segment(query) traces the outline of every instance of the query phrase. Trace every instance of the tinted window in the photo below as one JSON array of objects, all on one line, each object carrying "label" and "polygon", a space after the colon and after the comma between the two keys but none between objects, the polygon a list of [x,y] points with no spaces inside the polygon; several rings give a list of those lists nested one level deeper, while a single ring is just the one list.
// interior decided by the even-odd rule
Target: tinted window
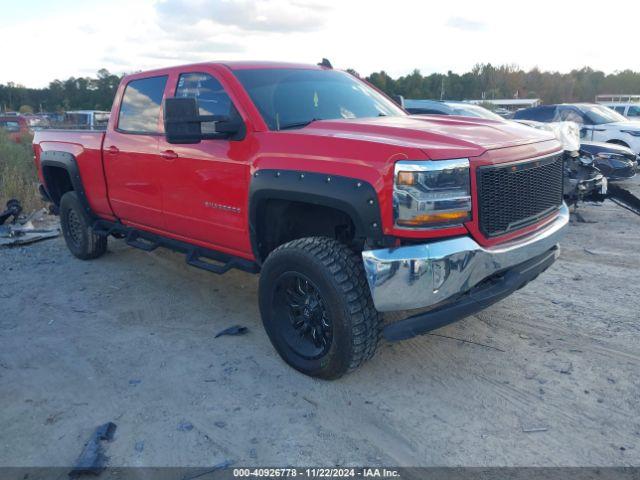
[{"label": "tinted window", "polygon": [[542,122],[553,122],[555,117],[556,107],[554,106],[544,106],[540,107],[537,107],[516,111],[514,115],[514,119],[525,119],[537,121]]},{"label": "tinted window", "polygon": [[215,115],[228,116],[231,111],[231,100],[217,79],[206,73],[189,73],[180,75],[176,92],[174,96],[184,98],[189,97],[197,99],[199,110],[201,115]]},{"label": "tinted window", "polygon": [[446,112],[432,109],[420,108],[406,108],[407,111],[412,114],[420,114],[425,115],[429,114],[442,115],[449,115]]},{"label": "tinted window", "polygon": [[610,108],[613,108],[617,112],[624,115],[625,109],[627,107],[623,106],[617,106],[613,107]]},{"label": "tinted window", "polygon": [[580,106],[584,115],[588,118],[590,122],[596,125],[617,122],[625,122],[626,118],[610,108],[600,105]]},{"label": "tinted window", "polygon": [[[232,103],[230,98],[218,80],[206,73],[187,73],[180,75],[177,86],[175,96],[182,98],[196,98],[198,105],[200,115],[215,115],[229,117],[233,117],[239,115]],[[202,133],[215,133],[215,122],[202,122]]]},{"label": "tinted window", "polygon": [[119,114],[118,127],[122,131],[138,133],[158,133],[158,123],[160,108],[167,77],[163,76],[130,81],[125,90]]},{"label": "tinted window", "polygon": [[1,128],[9,132],[18,132],[20,131],[20,127],[18,122],[10,121],[0,121],[0,128]]},{"label": "tinted window", "polygon": [[581,124],[585,123],[585,119],[584,119],[582,114],[574,109],[565,107],[560,107],[558,116],[557,120],[562,121],[569,121]]},{"label": "tinted window", "polygon": [[640,117],[640,106],[630,106],[628,110],[627,115],[629,117]]},{"label": "tinted window", "polygon": [[333,70],[299,69],[252,69],[234,71],[271,130],[277,130],[287,128],[302,127],[313,120],[330,119],[343,119],[384,116],[400,116],[406,114],[390,100],[363,82],[346,73]]}]

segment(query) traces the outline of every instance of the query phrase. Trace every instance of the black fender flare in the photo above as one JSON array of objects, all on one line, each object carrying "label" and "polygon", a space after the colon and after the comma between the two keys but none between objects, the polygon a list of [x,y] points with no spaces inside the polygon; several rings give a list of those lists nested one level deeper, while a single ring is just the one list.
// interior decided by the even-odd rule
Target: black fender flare
[{"label": "black fender flare", "polygon": [[249,193],[249,224],[251,244],[256,258],[260,261],[257,226],[260,206],[267,200],[286,200],[306,203],[328,207],[341,211],[350,217],[354,225],[356,238],[381,240],[384,236],[382,229],[381,214],[377,192],[371,184],[363,180],[349,177],[294,170],[282,170],[266,169],[256,171],[251,178]]},{"label": "black fender flare", "polygon": [[45,167],[52,167],[61,168],[67,171],[74,190],[78,195],[79,199],[88,215],[92,218],[97,218],[90,207],[82,181],[77,161],[74,155],[68,152],[60,151],[43,151],[40,156],[40,164],[42,171],[45,184],[44,187],[49,197],[52,198],[50,185],[47,185],[48,180],[46,174]]}]

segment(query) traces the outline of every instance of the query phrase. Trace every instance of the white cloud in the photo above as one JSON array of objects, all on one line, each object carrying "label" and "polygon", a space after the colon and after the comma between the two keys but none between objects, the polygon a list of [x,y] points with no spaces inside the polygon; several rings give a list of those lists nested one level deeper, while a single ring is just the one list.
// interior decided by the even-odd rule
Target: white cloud
[{"label": "white cloud", "polygon": [[[507,5],[503,1],[451,0],[445,3],[420,0],[379,1],[371,0],[191,0],[113,0],[98,3],[78,1],[78,5],[44,16],[29,11],[28,2],[12,2],[2,9],[13,9],[10,18],[20,17],[22,21],[0,24],[0,37],[17,39],[14,45],[0,49],[0,83],[13,81],[32,86],[45,86],[51,79],[82,75],[103,67],[118,73],[207,60],[250,59],[315,63],[325,56],[338,68],[353,68],[365,75],[383,69],[393,76],[403,75],[418,67],[423,73],[454,71],[461,73],[482,62],[517,64],[524,68],[538,66],[542,69],[566,71],[586,65],[609,72],[638,66],[628,47],[637,43],[635,28],[612,29],[596,10],[577,2],[514,0]],[[606,5],[609,11],[624,11],[627,18],[639,17],[640,2],[612,0]]]},{"label": "white cloud", "polygon": [[162,22],[174,26],[176,22],[181,23],[186,22],[190,24],[205,21],[211,22],[216,25],[227,27],[231,26],[243,31],[259,31],[288,33],[317,30],[321,28],[326,20],[327,8],[321,5],[302,1],[290,2],[283,0],[163,0],[156,4],[156,9]]},{"label": "white cloud", "polygon": [[458,29],[462,30],[471,31],[478,31],[483,30],[487,27],[483,23],[472,20],[463,17],[459,17],[451,17],[447,22],[447,26]]}]

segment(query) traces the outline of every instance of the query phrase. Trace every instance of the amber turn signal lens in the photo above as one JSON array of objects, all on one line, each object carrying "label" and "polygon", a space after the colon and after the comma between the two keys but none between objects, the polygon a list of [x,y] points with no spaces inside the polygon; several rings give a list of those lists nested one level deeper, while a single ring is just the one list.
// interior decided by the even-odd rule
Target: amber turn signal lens
[{"label": "amber turn signal lens", "polygon": [[397,175],[397,179],[396,184],[399,185],[407,186],[411,186],[415,184],[415,176],[412,172],[400,171]]},{"label": "amber turn signal lens", "polygon": [[417,215],[409,219],[399,219],[398,224],[402,226],[408,226],[412,227],[421,226],[427,224],[435,224],[448,223],[458,221],[466,221],[469,217],[469,211],[454,211],[456,212],[451,212],[431,214],[423,214]]}]

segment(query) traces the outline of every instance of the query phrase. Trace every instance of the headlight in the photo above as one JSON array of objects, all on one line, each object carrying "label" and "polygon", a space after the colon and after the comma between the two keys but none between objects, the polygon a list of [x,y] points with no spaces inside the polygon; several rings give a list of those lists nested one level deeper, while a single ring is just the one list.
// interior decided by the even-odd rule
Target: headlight
[{"label": "headlight", "polygon": [[434,228],[446,226],[459,225],[471,219],[471,204],[469,163],[467,159],[438,161],[400,161],[395,164],[394,189],[394,218],[396,226],[408,228]]},{"label": "headlight", "polygon": [[626,133],[636,137],[640,136],[640,130],[621,130],[622,133]]}]

